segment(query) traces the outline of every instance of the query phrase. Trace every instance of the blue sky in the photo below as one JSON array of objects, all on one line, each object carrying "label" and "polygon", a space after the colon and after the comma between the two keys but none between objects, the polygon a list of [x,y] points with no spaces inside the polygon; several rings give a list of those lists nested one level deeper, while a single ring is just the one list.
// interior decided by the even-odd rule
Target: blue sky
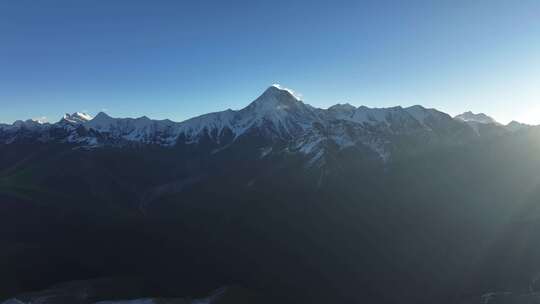
[{"label": "blue sky", "polygon": [[49,121],[57,121],[64,112],[84,111],[94,115],[101,110],[118,117],[146,115],[153,118],[170,118],[178,121],[203,113],[245,106],[271,84],[279,83],[300,93],[307,103],[321,108],[340,102],[378,107],[420,104],[454,114],[469,110],[488,113],[503,123],[514,119],[530,123],[540,123],[540,0],[423,1],[419,0],[395,1],[307,1],[141,1],[97,0],[93,1],[53,0],[44,1],[22,0],[2,0],[0,6],[0,122],[11,122],[17,119],[47,117]]}]

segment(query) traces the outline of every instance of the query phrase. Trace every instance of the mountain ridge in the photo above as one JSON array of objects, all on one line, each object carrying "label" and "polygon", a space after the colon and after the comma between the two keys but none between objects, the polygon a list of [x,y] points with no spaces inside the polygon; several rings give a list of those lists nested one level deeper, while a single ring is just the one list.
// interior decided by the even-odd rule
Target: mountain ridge
[{"label": "mountain ridge", "polygon": [[[0,123],[0,127],[4,127],[33,122],[43,125],[55,124],[61,121],[65,119],[79,119],[79,122],[88,122],[102,115],[116,119],[132,119],[147,118],[153,121],[166,121],[179,124],[204,116],[226,112],[238,112],[248,107],[269,92],[275,90],[285,92],[298,101],[304,102],[302,99],[294,95],[294,91],[293,91],[278,84],[273,84],[264,91],[263,94],[245,107],[238,110],[227,109],[227,110],[211,112],[198,115],[179,121],[174,121],[166,118],[164,119],[151,119],[146,116],[136,117],[112,117],[104,111],[100,111],[94,116],[84,112],[67,113],[56,123],[52,123],[36,119],[18,120],[13,123]],[[326,108],[316,108],[306,103],[306,105],[315,109],[325,111],[330,111],[340,109],[346,109],[355,110],[359,109],[386,110],[396,108],[433,110],[442,113],[446,114],[446,113],[435,108],[431,108],[425,107],[419,104],[405,107],[400,105],[388,107],[370,107],[363,105],[355,106],[347,102],[348,103],[337,103]],[[471,111],[467,111],[453,117],[462,121],[471,120],[475,120],[474,117],[486,117],[496,123],[496,120],[489,116],[483,113],[474,113]],[[512,123],[519,123],[524,125],[528,125],[515,120],[513,120]],[[470,119],[463,119],[467,116],[475,116]]]},{"label": "mountain ridge", "polygon": [[349,104],[337,104],[326,109],[317,108],[303,102],[292,90],[276,85],[272,85],[253,101],[240,110],[228,110],[204,114],[179,122],[168,120],[154,120],[145,116],[136,118],[114,118],[103,112],[98,113],[95,117],[79,112],[64,115],[59,122],[51,124],[31,120],[18,121],[11,125],[0,125],[0,143],[7,144],[23,140],[66,143],[89,148],[143,144],[167,146],[211,144],[213,153],[228,147],[243,137],[255,137],[261,144],[260,149],[271,150],[277,145],[281,147],[278,151],[291,151],[309,156],[311,162],[318,161],[331,149],[343,150],[352,147],[368,148],[377,154],[382,161],[387,161],[403,140],[417,140],[421,142],[462,143],[474,137],[481,137],[487,134],[500,134],[526,128],[530,126],[514,123],[506,127],[499,124],[485,114],[476,114],[466,112],[453,118],[448,114],[432,108],[426,108],[420,105],[405,107],[371,108],[364,106],[355,107]]}]

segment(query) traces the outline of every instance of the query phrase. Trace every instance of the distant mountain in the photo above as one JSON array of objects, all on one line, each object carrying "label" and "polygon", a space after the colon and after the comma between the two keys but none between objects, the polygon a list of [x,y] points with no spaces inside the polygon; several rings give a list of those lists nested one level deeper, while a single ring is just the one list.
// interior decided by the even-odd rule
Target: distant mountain
[{"label": "distant mountain", "polygon": [[454,117],[457,119],[466,122],[473,122],[485,124],[499,124],[496,120],[489,116],[483,113],[480,113],[476,114],[470,111],[468,111]]},{"label": "distant mountain", "polygon": [[515,121],[512,121],[505,126],[509,131],[514,132],[527,129],[533,127],[530,125],[526,124]]}]

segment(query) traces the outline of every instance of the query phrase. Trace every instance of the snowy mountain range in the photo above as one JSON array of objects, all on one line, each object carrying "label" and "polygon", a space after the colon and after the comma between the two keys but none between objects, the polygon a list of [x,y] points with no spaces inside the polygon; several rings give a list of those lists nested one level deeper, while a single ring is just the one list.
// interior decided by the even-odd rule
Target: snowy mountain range
[{"label": "snowy mountain range", "polygon": [[276,151],[275,146],[279,146],[278,151],[295,152],[309,156],[312,161],[321,159],[330,146],[338,150],[354,147],[366,148],[376,153],[381,159],[388,160],[400,139],[409,137],[422,138],[424,142],[445,141],[463,142],[482,135],[485,127],[498,130],[498,132],[513,132],[530,126],[514,122],[505,127],[485,114],[464,113],[453,118],[447,114],[434,109],[425,108],[421,106],[381,108],[355,107],[349,104],[337,104],[327,109],[316,108],[304,103],[290,90],[274,84],[254,101],[240,111],[229,110],[202,115],[182,122],[174,122],[170,120],[153,120],[146,117],[134,118],[113,118],[102,112],[93,117],[84,113],[65,114],[59,122],[51,124],[34,120],[18,121],[10,125],[0,125],[0,143],[7,144],[29,140],[33,141],[66,143],[88,148],[140,144],[165,146],[210,144],[214,152],[226,148],[243,138],[254,136],[263,141],[261,148],[265,151]]}]

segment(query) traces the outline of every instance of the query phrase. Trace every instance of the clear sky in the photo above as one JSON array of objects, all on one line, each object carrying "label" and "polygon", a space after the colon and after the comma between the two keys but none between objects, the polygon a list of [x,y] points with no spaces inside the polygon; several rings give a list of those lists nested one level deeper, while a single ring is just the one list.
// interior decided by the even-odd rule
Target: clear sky
[{"label": "clear sky", "polygon": [[104,0],[0,0],[0,122],[12,122],[17,119],[47,117],[49,121],[57,121],[64,112],[84,111],[94,115],[101,110],[118,117],[147,115],[152,118],[168,118],[179,121],[203,113],[245,106],[271,84],[279,83],[302,94],[305,102],[320,107],[327,107],[338,102],[379,107],[420,104],[454,114],[469,110],[486,113],[505,123],[513,119],[531,123],[540,123],[540,0],[484,0],[322,1],[316,0],[262,1]]}]

